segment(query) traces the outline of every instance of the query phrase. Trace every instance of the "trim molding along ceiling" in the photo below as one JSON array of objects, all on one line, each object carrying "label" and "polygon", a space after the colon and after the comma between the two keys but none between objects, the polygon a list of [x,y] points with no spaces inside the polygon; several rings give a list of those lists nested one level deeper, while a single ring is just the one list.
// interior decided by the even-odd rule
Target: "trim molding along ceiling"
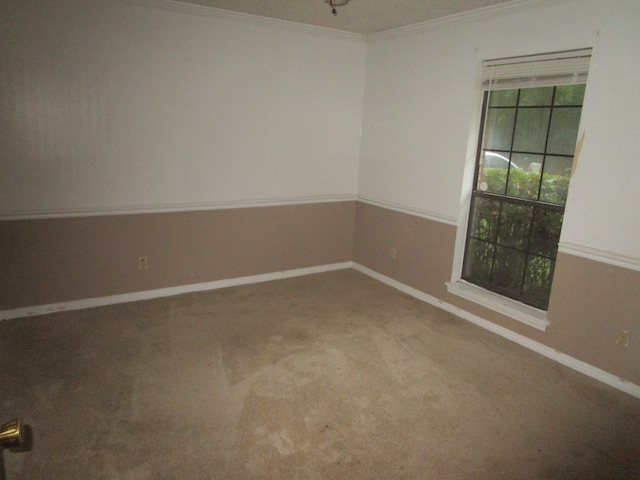
[{"label": "trim molding along ceiling", "polygon": [[405,35],[449,26],[453,24],[462,24],[484,19],[485,17],[504,15],[514,12],[524,11],[566,1],[567,0],[513,0],[435,19],[394,28],[380,32],[369,34],[361,34],[330,28],[238,12],[207,6],[192,4],[174,0],[109,0],[113,2],[150,7],[185,13],[207,16],[259,25],[290,29],[312,33],[339,37],[365,43],[369,40],[379,38],[386,38],[398,35]]},{"label": "trim molding along ceiling", "polygon": [[122,3],[132,5],[150,7],[174,12],[204,16],[262,26],[272,27],[310,33],[318,35],[322,35],[354,41],[360,43],[366,43],[368,36],[361,34],[334,29],[272,18],[255,15],[212,7],[192,4],[171,0],[109,0],[115,3]]},{"label": "trim molding along ceiling", "polygon": [[567,0],[513,0],[513,1],[489,6],[436,19],[409,25],[371,34],[367,36],[368,40],[386,39],[410,35],[447,27],[454,25],[461,25],[485,19],[485,18],[506,15],[516,12],[521,12],[546,6],[565,2]]},{"label": "trim molding along ceiling", "polygon": [[435,306],[516,343],[581,373],[635,397],[640,399],[640,386],[627,381],[609,373],[512,331],[411,287],[354,262],[332,264],[218,281],[208,282],[112,296],[0,311],[0,321],[59,312],[165,297],[189,293],[289,278],[332,271],[352,268],[366,275],[419,300]]}]

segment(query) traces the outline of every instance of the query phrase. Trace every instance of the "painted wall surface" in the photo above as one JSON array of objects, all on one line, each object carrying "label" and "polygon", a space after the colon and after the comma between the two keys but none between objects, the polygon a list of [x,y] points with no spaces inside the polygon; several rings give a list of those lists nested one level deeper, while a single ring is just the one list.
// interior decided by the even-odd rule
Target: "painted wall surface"
[{"label": "painted wall surface", "polygon": [[472,174],[481,104],[480,72],[482,60],[592,47],[593,54],[583,112],[581,131],[585,133],[585,141],[571,185],[561,242],[640,261],[640,191],[638,187],[640,138],[633,130],[640,124],[640,100],[636,80],[640,74],[637,51],[640,44],[640,4],[634,0],[576,0],[533,4],[519,9],[487,16],[469,15],[426,28],[378,34],[369,40],[359,193],[364,197],[422,212],[455,223],[463,214]]},{"label": "painted wall surface", "polygon": [[[354,262],[428,294],[436,298],[444,298],[447,293],[445,283],[450,275],[455,235],[455,227],[441,222],[427,219],[358,201],[356,213],[354,249]],[[395,249],[395,259],[390,254],[390,248]]]},{"label": "painted wall surface", "polygon": [[[640,349],[634,340],[640,331],[640,302],[635,294],[640,286],[640,164],[637,160],[640,138],[634,131],[640,123],[640,97],[637,86],[640,67],[636,53],[640,45],[640,4],[634,0],[596,1],[536,2],[494,15],[468,15],[423,27],[375,35],[369,41],[359,194],[374,205],[358,204],[354,261],[481,318],[633,382],[640,382]],[[485,307],[446,292],[444,284],[455,275],[456,224],[465,227],[466,206],[472,178],[481,105],[481,60],[574,49],[592,47],[593,53],[581,125],[584,142],[571,183],[548,317],[550,324],[544,333]],[[615,344],[618,330],[629,330],[632,340],[628,348]],[[390,247],[397,248],[397,261],[389,258]]]},{"label": "painted wall surface", "polygon": [[[156,9],[150,1],[11,0],[0,7],[0,216],[0,260],[6,274],[0,282],[0,310],[233,278],[353,260],[380,273],[504,327],[640,384],[640,351],[633,342],[639,329],[638,268],[617,267],[560,253],[549,313],[551,324],[544,333],[446,292],[455,258],[456,225],[464,222],[466,198],[474,162],[480,107],[480,71],[482,59],[594,47],[582,123],[585,140],[569,195],[561,243],[580,253],[587,251],[640,266],[639,176],[640,100],[635,83],[640,71],[636,53],[640,44],[640,5],[634,0],[592,0],[540,1],[447,19],[430,25],[374,35],[366,45],[360,38],[273,22],[243,20],[162,1]],[[166,208],[191,211],[100,216],[95,214]],[[614,342],[617,329],[631,331],[630,348],[621,350]],[[248,208],[206,209],[266,202],[303,204]],[[137,256],[149,256],[150,270],[137,271]],[[354,197],[357,192],[365,202],[335,202],[336,197]],[[59,214],[62,218],[21,219],[21,217]],[[394,262],[388,257],[391,246],[398,250]],[[93,215],[65,218],[79,212]]]},{"label": "painted wall surface", "polygon": [[[333,202],[312,204],[199,211],[16,220],[0,222],[0,264],[4,272],[0,280],[0,311],[5,310],[160,289],[347,262],[352,260],[355,211],[355,202]],[[148,257],[148,270],[138,270],[138,256]]]},{"label": "painted wall surface", "polygon": [[[554,348],[634,383],[640,386],[640,301],[637,296],[640,289],[640,271],[620,267],[571,255],[560,253],[557,262],[552,296],[549,308],[551,323],[547,332],[547,342]],[[631,337],[627,347],[616,344],[618,331],[627,331]]]},{"label": "painted wall surface", "polygon": [[[552,296],[548,312],[550,324],[545,332],[540,331],[480,305],[447,292],[444,282],[449,281],[454,252],[455,226],[373,205],[358,202],[356,211],[354,261],[383,275],[511,331],[638,385],[640,381],[640,342],[636,339],[640,328],[640,303],[636,297],[640,287],[640,272],[561,253],[558,258],[554,279]],[[616,344],[616,337],[619,330],[630,332],[631,340],[627,348]],[[389,248],[396,248],[396,259],[391,259]]]},{"label": "painted wall surface", "polygon": [[0,7],[0,215],[41,214],[212,205],[226,203],[356,195],[366,49],[364,39],[275,22],[241,20],[209,9],[168,2],[66,0],[47,2],[37,0],[7,0]]}]

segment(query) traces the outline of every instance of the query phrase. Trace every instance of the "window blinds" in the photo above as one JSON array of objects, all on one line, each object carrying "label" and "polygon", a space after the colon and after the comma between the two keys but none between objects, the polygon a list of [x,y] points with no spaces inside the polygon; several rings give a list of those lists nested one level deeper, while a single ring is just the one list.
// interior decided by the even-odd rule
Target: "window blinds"
[{"label": "window blinds", "polygon": [[487,90],[522,88],[586,83],[591,55],[591,48],[547,54],[491,60],[483,61],[483,87]]}]

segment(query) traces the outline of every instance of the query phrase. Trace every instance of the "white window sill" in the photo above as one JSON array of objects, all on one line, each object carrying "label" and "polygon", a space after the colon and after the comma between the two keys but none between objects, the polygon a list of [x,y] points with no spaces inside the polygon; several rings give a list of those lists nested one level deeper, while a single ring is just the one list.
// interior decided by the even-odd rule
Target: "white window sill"
[{"label": "white window sill", "polygon": [[489,291],[475,285],[459,280],[460,281],[446,283],[448,292],[493,310],[539,330],[545,331],[550,322],[547,319],[547,312],[521,303]]}]

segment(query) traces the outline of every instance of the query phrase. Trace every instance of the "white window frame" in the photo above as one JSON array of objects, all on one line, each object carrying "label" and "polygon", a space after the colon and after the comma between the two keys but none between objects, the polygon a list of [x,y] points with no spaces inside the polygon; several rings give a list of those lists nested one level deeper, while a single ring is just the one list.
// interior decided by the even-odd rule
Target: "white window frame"
[{"label": "white window frame", "polygon": [[[504,315],[536,329],[545,331],[550,322],[547,316],[547,312],[498,294],[461,279],[473,184],[477,158],[478,140],[482,114],[482,101],[475,117],[471,124],[462,186],[461,207],[457,228],[451,281],[446,283],[448,292]],[[591,52],[591,48],[546,54],[484,61],[482,65],[482,77],[483,83],[477,91],[477,98],[481,100],[485,91],[498,84],[500,88],[521,88],[586,82]]]}]

